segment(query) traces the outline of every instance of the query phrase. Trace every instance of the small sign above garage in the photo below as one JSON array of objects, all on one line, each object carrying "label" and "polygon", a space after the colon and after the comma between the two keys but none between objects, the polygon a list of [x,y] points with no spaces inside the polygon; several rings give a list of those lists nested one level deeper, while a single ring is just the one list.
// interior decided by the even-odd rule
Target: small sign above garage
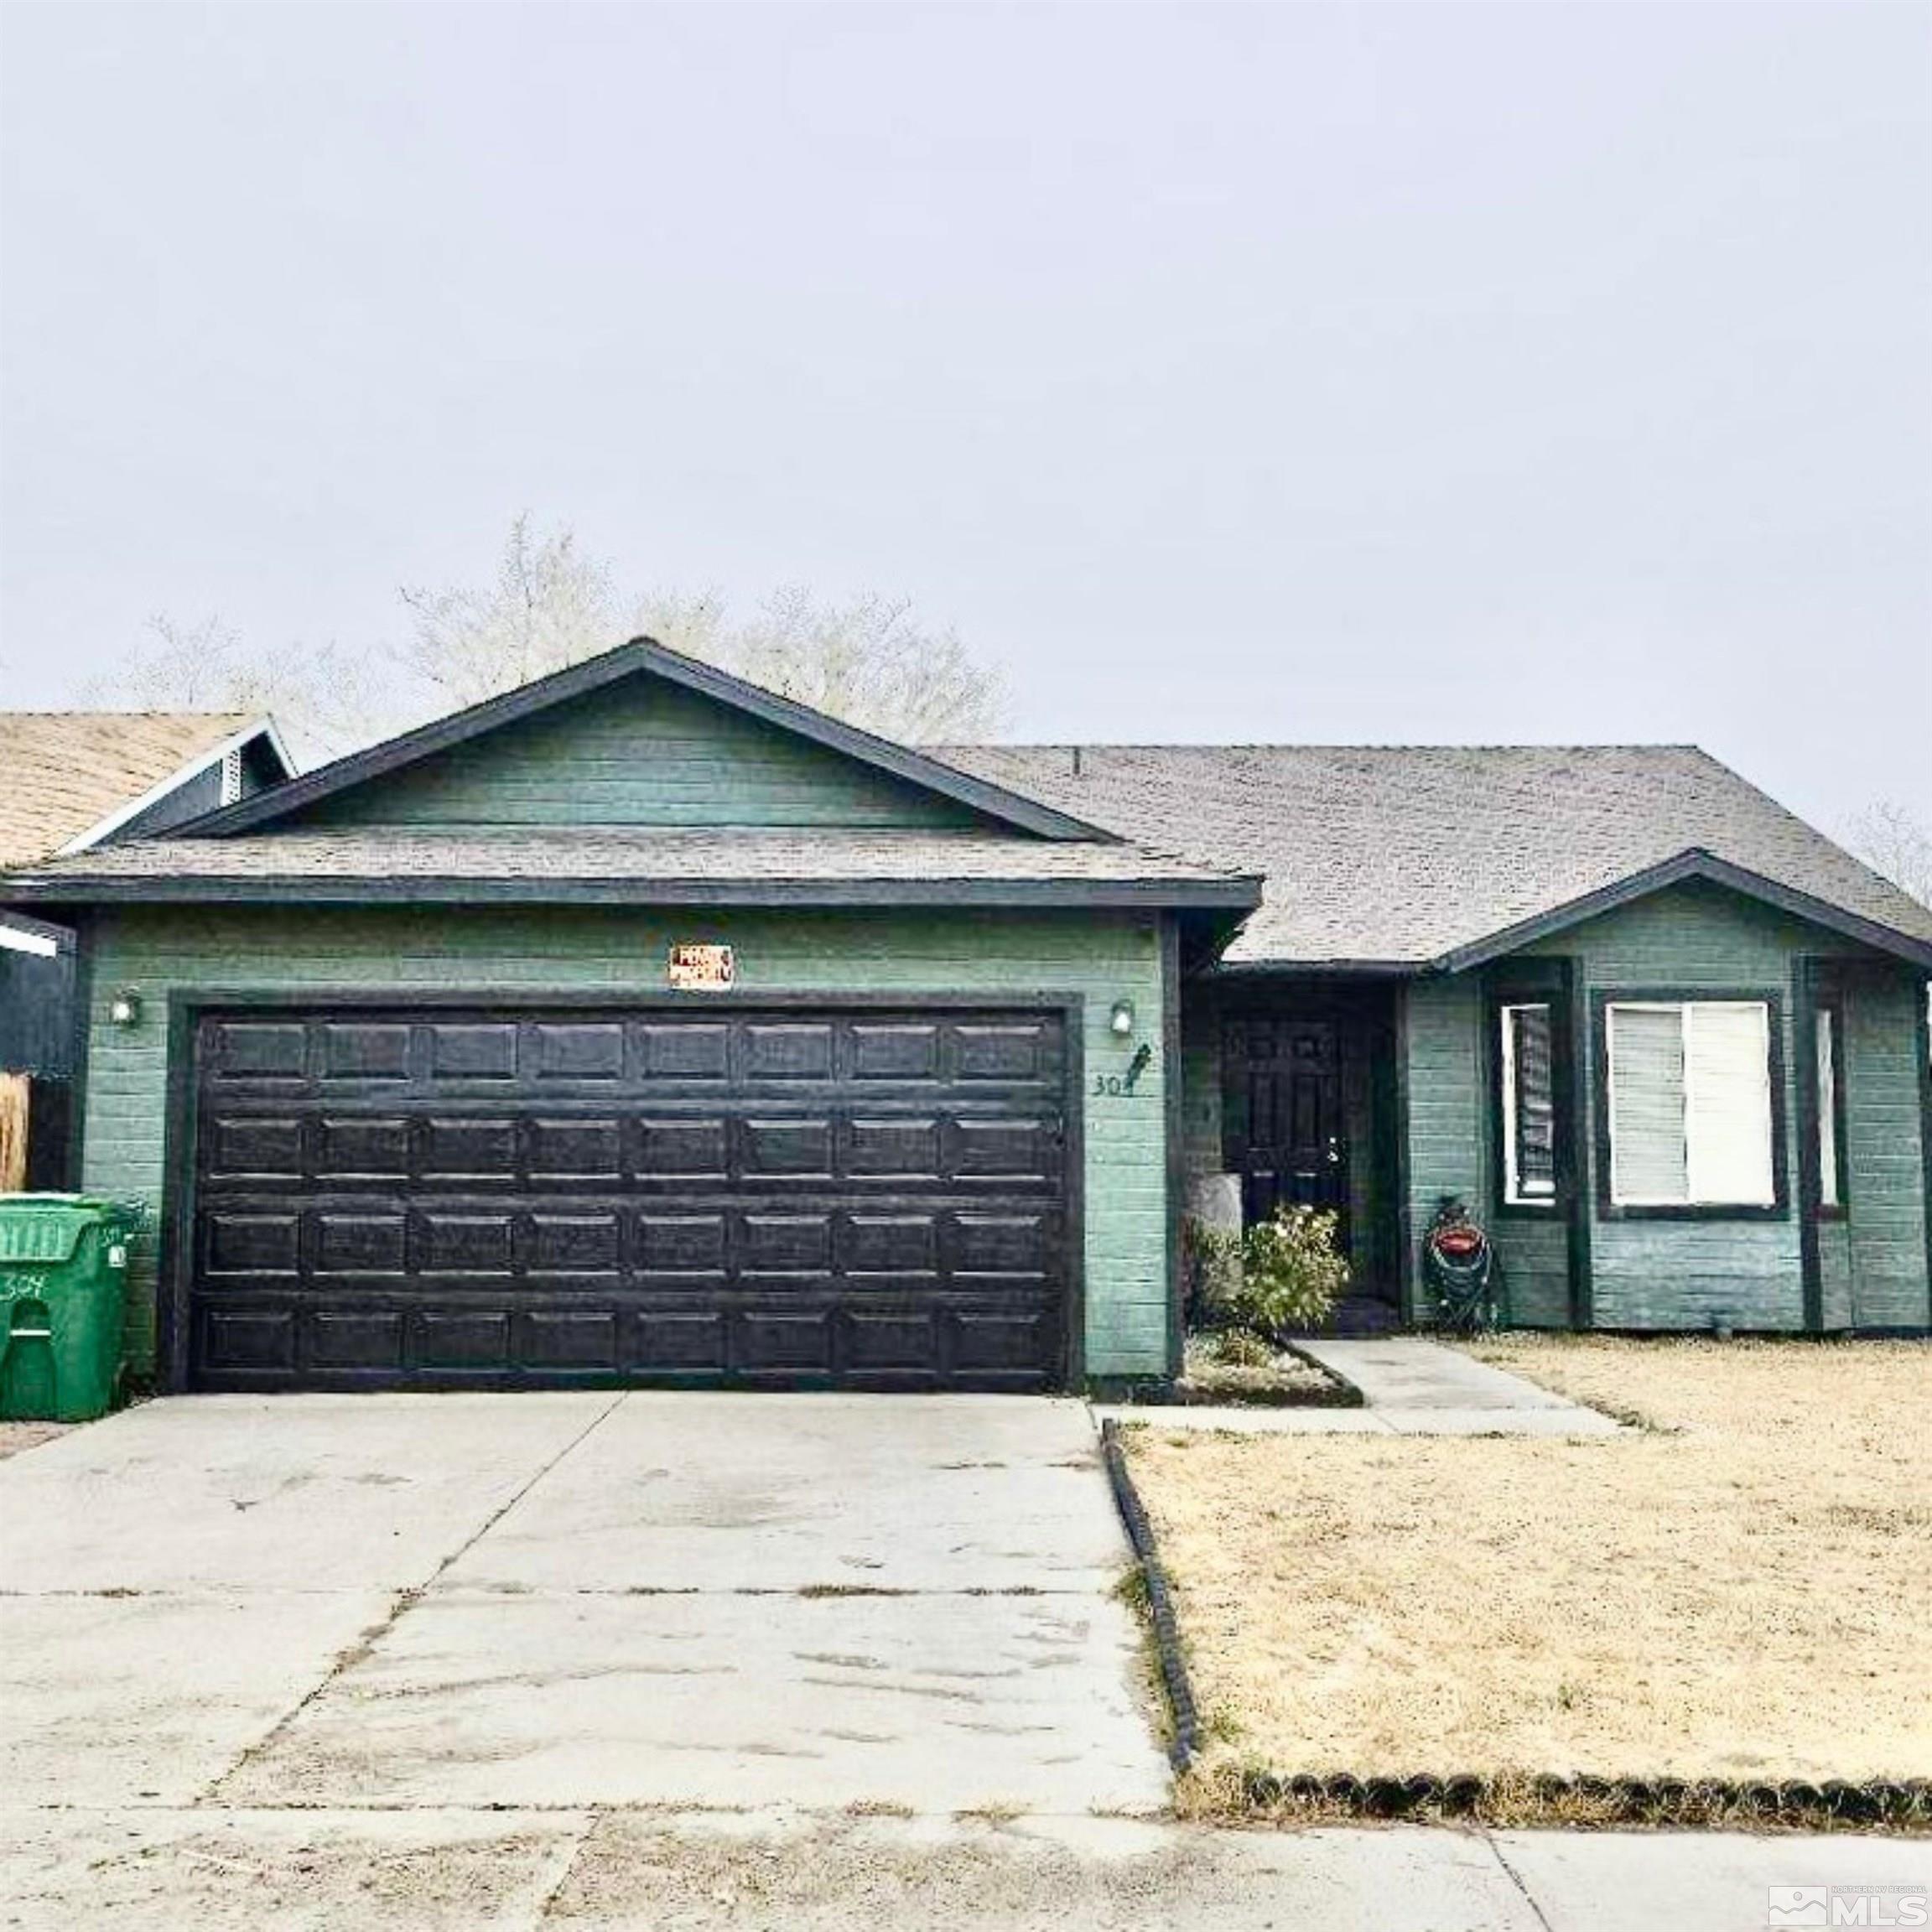
[{"label": "small sign above garage", "polygon": [[732,948],[726,944],[682,943],[671,945],[668,956],[668,984],[673,990],[719,991],[730,989],[735,981],[735,963]]}]

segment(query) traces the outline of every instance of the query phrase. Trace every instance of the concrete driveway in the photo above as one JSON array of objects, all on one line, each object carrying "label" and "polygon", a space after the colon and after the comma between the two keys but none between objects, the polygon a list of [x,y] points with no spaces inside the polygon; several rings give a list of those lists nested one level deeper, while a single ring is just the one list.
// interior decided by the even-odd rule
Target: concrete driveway
[{"label": "concrete driveway", "polygon": [[948,1814],[978,1809],[1078,1813],[1159,1807],[1167,1783],[1139,1681],[1135,1625],[1111,1593],[1128,1561],[1088,1416],[1079,1403],[1016,1399],[605,1394],[185,1399],[152,1403],[0,1464],[0,1783],[8,1805],[242,1808],[792,1805]]}]

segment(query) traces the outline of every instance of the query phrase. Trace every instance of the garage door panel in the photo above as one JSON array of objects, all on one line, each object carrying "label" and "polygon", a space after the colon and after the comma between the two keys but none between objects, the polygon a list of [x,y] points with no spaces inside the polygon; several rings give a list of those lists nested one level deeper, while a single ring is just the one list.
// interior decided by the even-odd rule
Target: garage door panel
[{"label": "garage door panel", "polygon": [[304,1122],[299,1118],[257,1116],[243,1114],[221,1117],[212,1124],[205,1158],[208,1173],[226,1181],[273,1180],[299,1182],[306,1172]]},{"label": "garage door panel", "polygon": [[532,1385],[596,1379],[875,1387],[1049,1388],[1062,1375],[1067,1321],[1067,1219],[1063,1192],[1064,1046],[1053,1015],[865,1010],[376,1010],[289,1015],[206,1015],[196,1031],[197,1186],[189,1328],[192,1374],[200,1386]]},{"label": "garage door panel", "polygon": [[523,1177],[519,1123],[514,1119],[486,1118],[442,1118],[432,1116],[422,1121],[417,1171],[424,1183],[517,1183]]},{"label": "garage door panel", "polygon": [[533,1310],[522,1316],[516,1358],[520,1367],[536,1373],[553,1370],[617,1372],[621,1365],[621,1324],[615,1308]]},{"label": "garage door panel", "polygon": [[823,1212],[794,1215],[755,1213],[744,1215],[739,1221],[736,1262],[738,1273],[746,1275],[828,1275],[831,1273],[833,1249],[831,1218]]},{"label": "garage door panel", "polygon": [[1048,1180],[1056,1165],[1056,1152],[1046,1123],[1030,1118],[963,1118],[951,1122],[947,1169],[953,1177],[1043,1182]]},{"label": "garage door panel", "polygon": [[399,1374],[405,1367],[406,1317],[402,1309],[390,1306],[325,1307],[306,1311],[300,1355],[304,1366],[313,1370],[354,1372],[376,1369]]},{"label": "garage door panel", "polygon": [[635,1026],[636,1063],[640,1078],[648,1082],[685,1082],[717,1083],[730,1078],[731,1026],[726,1022],[641,1021]]},{"label": "garage door panel", "polygon": [[831,1022],[749,1023],[743,1029],[743,1076],[748,1082],[830,1079],[834,1072],[834,1030]]},{"label": "garage door panel", "polygon": [[573,1214],[533,1213],[523,1220],[523,1265],[531,1275],[553,1274],[575,1279],[621,1275],[622,1265],[621,1219],[615,1211],[605,1213]]},{"label": "garage door panel", "polygon": [[490,1370],[507,1371],[512,1365],[511,1311],[500,1308],[451,1306],[420,1308],[413,1311],[408,1325],[410,1367],[428,1374]]},{"label": "garage door panel", "polygon": [[1016,1021],[987,1025],[962,1025],[954,1029],[957,1077],[965,1082],[1057,1082],[1058,1070],[1052,1048],[1058,1034],[1037,1023]]},{"label": "garage door panel", "polygon": [[752,1380],[779,1377],[831,1378],[834,1369],[833,1311],[825,1307],[788,1311],[752,1307],[736,1310],[730,1327],[730,1366],[739,1374]]},{"label": "garage door panel", "polygon": [[501,1082],[514,1079],[517,1073],[520,1029],[515,1021],[427,1024],[423,1029],[427,1041],[427,1070],[432,1080]]},{"label": "garage door panel", "polygon": [[324,1117],[318,1124],[309,1177],[319,1184],[371,1181],[407,1182],[411,1173],[412,1123],[408,1117]]},{"label": "garage door panel", "polygon": [[933,1022],[869,1023],[852,1022],[848,1030],[849,1060],[852,1078],[860,1082],[937,1082],[941,1072],[941,1027]]},{"label": "garage door panel", "polygon": [[621,1021],[597,1022],[536,1022],[531,1026],[535,1076],[538,1081],[617,1081],[625,1072],[626,1030]]},{"label": "garage door panel", "polygon": [[444,1274],[509,1275],[513,1265],[514,1223],[509,1213],[465,1213],[428,1212],[413,1217],[412,1259],[417,1272],[428,1275]]},{"label": "garage door panel", "polygon": [[212,1369],[244,1376],[286,1379],[296,1374],[296,1311],[285,1306],[225,1306],[216,1303],[198,1309],[194,1337],[197,1358]]},{"label": "garage door panel", "polygon": [[602,1118],[538,1119],[528,1122],[527,1162],[528,1176],[532,1182],[562,1181],[615,1182],[622,1178],[622,1125],[620,1119],[614,1115]]},{"label": "garage door panel", "polygon": [[745,1119],[738,1122],[735,1173],[747,1182],[773,1176],[804,1177],[828,1181],[833,1174],[834,1130],[829,1118],[811,1119]]},{"label": "garage door panel", "polygon": [[202,1272],[213,1277],[300,1276],[302,1265],[299,1214],[293,1211],[216,1212],[204,1216],[199,1244]]},{"label": "garage door panel", "polygon": [[949,1271],[958,1276],[1043,1277],[1052,1263],[1059,1244],[1059,1220],[1042,1213],[999,1214],[965,1212],[950,1217],[946,1227]]},{"label": "garage door panel", "polygon": [[854,1118],[847,1123],[840,1173],[854,1179],[939,1180],[942,1168],[942,1137],[940,1123],[936,1118],[910,1116],[901,1118]]},{"label": "garage door panel", "polygon": [[646,1118],[636,1123],[633,1171],[641,1180],[660,1177],[687,1182],[702,1179],[724,1181],[730,1173],[730,1124],[724,1117]]},{"label": "garage door panel", "polygon": [[310,1216],[310,1271],[315,1277],[377,1274],[406,1279],[408,1271],[408,1219],[402,1213],[376,1214],[323,1212]]},{"label": "garage door panel", "polygon": [[324,1081],[353,1080],[402,1081],[409,1078],[412,1029],[408,1024],[357,1020],[324,1024],[319,1030],[319,1072]]},{"label": "garage door panel", "polygon": [[226,1021],[204,1028],[204,1067],[213,1078],[224,1083],[267,1080],[285,1082],[307,1079],[310,1031],[303,1022],[293,1021]]},{"label": "garage door panel", "polygon": [[939,1261],[939,1232],[937,1216],[930,1212],[891,1214],[849,1213],[840,1218],[839,1233],[839,1270],[845,1276],[879,1275],[931,1278],[937,1275]]}]

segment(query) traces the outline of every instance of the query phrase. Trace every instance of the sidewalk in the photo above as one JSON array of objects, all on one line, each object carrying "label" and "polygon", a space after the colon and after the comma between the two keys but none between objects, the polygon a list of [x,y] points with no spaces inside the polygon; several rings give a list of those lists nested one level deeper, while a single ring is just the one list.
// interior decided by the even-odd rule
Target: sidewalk
[{"label": "sidewalk", "polygon": [[1910,1924],[1898,1901],[1932,1886],[1932,1844],[1901,1839],[1457,1831],[1416,1828],[1234,1832],[1095,1816],[856,1816],[847,1814],[677,1814],[597,1808],[553,1810],[264,1810],[125,1807],[109,1812],[14,1812],[0,1818],[0,1923],[34,1932],[133,1920],[156,1932],[273,1925],[277,1932],[402,1932],[691,1927],[923,1932],[933,1925],[1032,1932],[1760,1932],[1771,1924],[1831,1924],[1829,1917],[1794,1917],[1773,1888],[1869,1888],[1888,1909],[1846,1923]]},{"label": "sidewalk", "polygon": [[1504,1435],[1570,1436],[1619,1433],[1623,1426],[1610,1418],[1455,1349],[1420,1337],[1400,1336],[1359,1340],[1296,1340],[1296,1349],[1359,1389],[1364,1400],[1360,1408],[1104,1405],[1095,1410],[1100,1417],[1171,1429],[1233,1432],[1347,1433],[1445,1436]]}]

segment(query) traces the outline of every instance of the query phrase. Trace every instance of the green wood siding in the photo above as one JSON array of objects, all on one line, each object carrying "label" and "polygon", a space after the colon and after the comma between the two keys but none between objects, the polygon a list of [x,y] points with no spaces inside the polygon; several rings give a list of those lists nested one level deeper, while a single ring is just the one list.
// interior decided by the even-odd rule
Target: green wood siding
[{"label": "green wood siding", "polygon": [[1218,1173],[1223,1169],[1221,1023],[1212,988],[1197,980],[1184,989],[1182,1030],[1182,1128],[1185,1170],[1190,1175]]},{"label": "green wood siding", "polygon": [[302,822],[311,826],[482,829],[556,826],[964,827],[978,822],[966,808],[699,695],[649,678],[635,678],[437,755],[408,770],[319,804]]},{"label": "green wood siding", "polygon": [[[1806,958],[1829,961],[1844,1005],[1848,1210],[1845,1220],[1820,1226],[1820,1258],[1826,1327],[1925,1327],[1929,1311],[1924,1160],[1914,1023],[1923,981],[1841,937],[1716,886],[1693,882],[1664,891],[1524,948],[1527,955],[1568,956],[1576,963],[1581,995],[1657,988],[1764,992],[1782,1002],[1788,1213],[1776,1220],[1607,1218],[1599,1212],[1594,1128],[1578,1153],[1578,1181],[1589,1206],[1594,1325],[1608,1329],[1704,1328],[1722,1319],[1743,1329],[1794,1330],[1805,1324],[1797,1184],[1800,1123],[1794,1036]],[[1480,974],[1419,980],[1407,989],[1408,1223],[1404,1234],[1412,1261],[1440,1194],[1460,1192],[1490,1224],[1505,1267],[1513,1319],[1525,1325],[1568,1325],[1571,1306],[1566,1225],[1496,1216],[1490,1131],[1493,1100]],[[1594,1101],[1597,1071],[1595,1039],[1576,1041],[1587,1111]]]},{"label": "green wood siding", "polygon": [[1405,1054],[1408,1153],[1403,1239],[1414,1267],[1417,1312],[1426,1314],[1417,1255],[1441,1195],[1462,1196],[1478,1218],[1487,1219],[1488,1163],[1484,1114],[1486,1083],[1482,1033],[1483,990],[1478,976],[1418,980],[1405,989],[1406,1020],[1400,1034]]},{"label": "green wood siding", "polygon": [[[731,943],[742,993],[1074,995],[1084,1000],[1084,1235],[1087,1373],[1093,1376],[1162,1376],[1167,1365],[1166,1214],[1161,953],[1156,921],[1140,916],[755,912],[675,919],[621,909],[497,909],[422,914],[403,908],[349,911],[135,908],[102,916],[95,929],[84,1183],[91,1191],[163,1202],[169,997],[175,993],[335,989],[605,993],[615,1000],[662,991],[666,948],[673,939]],[[151,1235],[137,1249],[128,1338],[129,1359],[143,1370],[153,1363],[154,1244]],[[1156,1047],[1155,1058],[1130,1093],[1094,1096],[1096,1076],[1123,1072],[1141,1038]],[[107,998],[123,985],[138,989],[146,1009],[138,1027],[117,1030],[106,1021]],[[1124,996],[1143,1018],[1140,1036],[1120,1041],[1108,1029],[1112,1002]]]},{"label": "green wood siding", "polygon": [[1916,1016],[1925,995],[1921,983],[1901,972],[1857,972],[1843,980],[1846,1218],[1828,1229],[1846,1238],[1841,1304],[1834,1311],[1827,1274],[1826,1326],[1923,1327],[1929,1322],[1923,1133],[1918,1092]]}]

